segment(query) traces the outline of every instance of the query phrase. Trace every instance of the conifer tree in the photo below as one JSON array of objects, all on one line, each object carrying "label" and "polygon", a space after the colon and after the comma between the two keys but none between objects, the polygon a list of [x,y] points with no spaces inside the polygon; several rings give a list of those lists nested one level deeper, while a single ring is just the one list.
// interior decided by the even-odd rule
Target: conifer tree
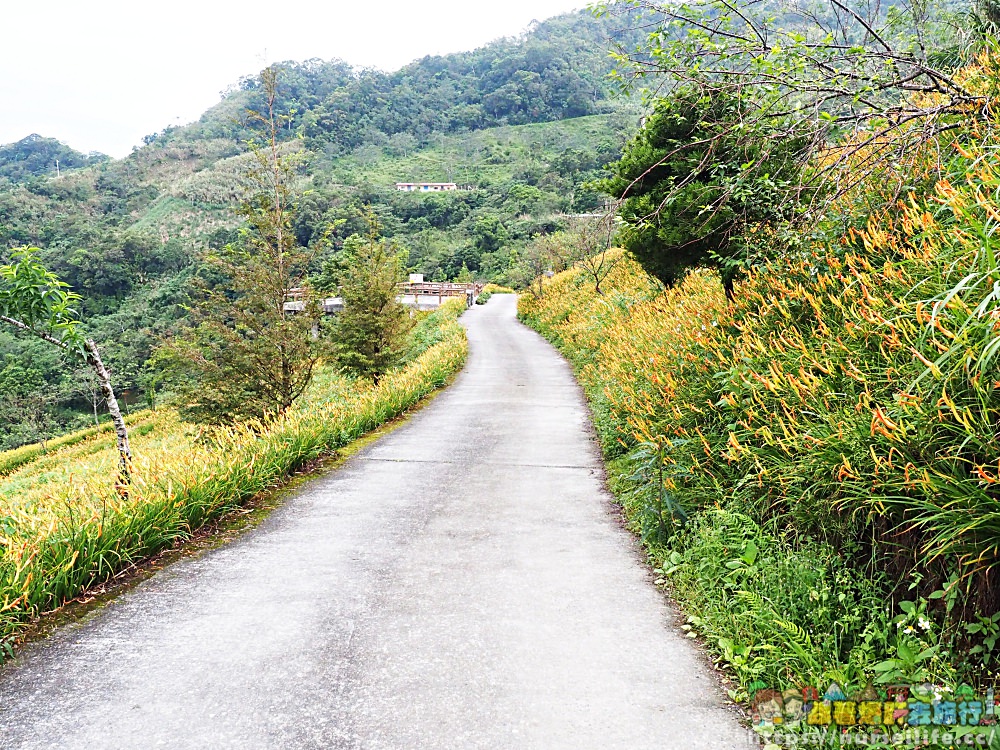
[{"label": "conifer tree", "polygon": [[359,377],[370,378],[377,385],[381,377],[402,359],[413,323],[408,311],[397,299],[399,282],[403,274],[403,254],[395,245],[381,237],[376,216],[370,209],[367,216],[368,236],[345,244],[340,283],[340,292],[344,302],[344,309],[338,316],[334,329],[334,336],[338,362],[347,371]]},{"label": "conifer tree", "polygon": [[239,209],[247,224],[239,240],[205,256],[192,315],[197,324],[158,351],[158,360],[172,377],[183,417],[206,423],[222,423],[251,418],[269,418],[284,412],[307,388],[321,353],[321,343],[316,336],[322,312],[318,301],[308,286],[307,276],[311,253],[299,245],[292,227],[294,208],[289,184],[294,174],[294,159],[279,142],[278,135],[286,118],[276,113],[277,71],[271,66],[260,75],[266,110],[249,113],[249,119],[263,126],[265,144],[248,143],[259,164],[249,176],[254,191]]}]

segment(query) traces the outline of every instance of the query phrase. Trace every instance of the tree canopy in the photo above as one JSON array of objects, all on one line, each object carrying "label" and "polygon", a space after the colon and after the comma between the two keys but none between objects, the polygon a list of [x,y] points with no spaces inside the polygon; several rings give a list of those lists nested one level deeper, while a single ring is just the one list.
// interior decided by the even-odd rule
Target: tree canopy
[{"label": "tree canopy", "polygon": [[621,159],[611,166],[612,176],[602,183],[604,189],[618,200],[624,245],[652,275],[669,285],[680,279],[689,267],[718,264],[728,285],[752,252],[752,226],[791,217],[796,210],[795,194],[811,137],[806,132],[795,138],[770,139],[763,133],[745,127],[748,103],[738,95],[722,91],[705,92],[685,87],[659,100],[644,126],[627,146]]},{"label": "tree canopy", "polygon": [[402,358],[413,322],[406,308],[397,300],[398,284],[403,279],[404,253],[400,248],[380,236],[376,217],[370,211],[366,217],[368,230],[365,236],[354,235],[346,245],[338,285],[345,309],[337,316],[332,334],[338,363],[347,371],[359,377],[371,378],[375,384]]},{"label": "tree canopy", "polygon": [[88,166],[107,160],[107,156],[97,153],[86,155],[75,150],[55,139],[43,137],[37,134],[32,134],[17,142],[0,146],[0,177],[5,177],[13,181],[22,181],[31,177]]}]

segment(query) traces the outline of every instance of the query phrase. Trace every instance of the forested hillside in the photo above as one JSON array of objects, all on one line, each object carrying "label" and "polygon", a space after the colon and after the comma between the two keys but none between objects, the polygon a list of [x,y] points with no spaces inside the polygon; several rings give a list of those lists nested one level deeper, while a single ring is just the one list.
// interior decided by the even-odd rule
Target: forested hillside
[{"label": "forested hillside", "polygon": [[[607,51],[613,37],[629,45],[640,36],[620,19],[602,20],[581,12],[539,23],[521,38],[500,40],[473,52],[421,59],[393,73],[354,69],[340,60],[281,64],[277,106],[285,152],[297,152],[295,232],[300,243],[315,251],[314,272],[319,284],[348,236],[362,231],[361,206],[373,206],[385,234],[408,251],[410,269],[439,280],[471,275],[506,283],[520,246],[561,226],[561,214],[595,210],[602,200],[591,183],[602,176],[602,166],[615,159],[639,116],[616,98]],[[0,249],[33,245],[42,248],[41,260],[82,296],[81,311],[125,394],[126,402],[153,400],[157,389],[170,388],[146,364],[157,341],[184,323],[189,282],[202,252],[236,240],[242,221],[235,210],[244,196],[245,176],[254,159],[246,147],[255,132],[245,113],[262,108],[260,78],[248,75],[196,123],[152,134],[129,157],[116,161],[78,154],[53,140],[34,136],[0,149]],[[0,447],[9,448],[94,421],[99,391],[84,370],[68,372],[59,355],[37,342],[0,330]],[[396,192],[396,181],[454,181],[469,189],[427,197]]]},{"label": "forested hillside", "polygon": [[108,157],[99,153],[83,154],[54,139],[32,134],[15,143],[0,146],[0,176],[14,182],[22,182],[36,176],[52,173],[58,174],[63,170],[75,169],[106,161]]}]

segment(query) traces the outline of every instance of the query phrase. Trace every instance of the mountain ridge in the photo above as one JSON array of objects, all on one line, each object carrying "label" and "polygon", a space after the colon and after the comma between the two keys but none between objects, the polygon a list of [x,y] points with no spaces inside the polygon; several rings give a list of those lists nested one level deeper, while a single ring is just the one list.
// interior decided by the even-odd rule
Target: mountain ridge
[{"label": "mountain ridge", "polygon": [[0,145],[0,176],[15,182],[29,178],[94,165],[111,159],[106,155],[95,151],[85,154],[56,139],[33,133],[17,141]]},{"label": "mountain ridge", "polygon": [[[422,58],[392,73],[354,69],[338,60],[280,64],[278,112],[291,115],[281,132],[287,148],[301,149],[304,161],[296,177],[297,215],[294,229],[301,244],[317,250],[317,274],[350,234],[361,231],[360,207],[373,206],[387,235],[409,251],[410,269],[436,281],[467,274],[502,282],[531,238],[560,228],[560,214],[591,210],[601,199],[588,184],[601,176],[602,166],[615,158],[638,117],[627,102],[616,101],[605,42],[620,24],[581,12],[548,19],[517,39],[502,39],[469,52]],[[75,169],[0,177],[0,264],[7,261],[11,247],[39,245],[43,261],[83,297],[80,308],[120,387],[142,395],[163,387],[145,365],[155,344],[185,322],[188,284],[202,252],[237,240],[241,221],[236,212],[249,155],[246,110],[262,107],[258,78],[249,75],[194,123],[153,133],[126,158],[101,160]],[[65,373],[58,356],[17,335],[0,330],[0,399],[20,407],[0,412],[0,423],[10,426],[0,446],[11,447],[83,425],[94,397],[78,373]],[[456,181],[476,188],[444,195],[420,196],[396,192],[395,181]],[[50,401],[30,410],[23,407],[41,391]]]}]

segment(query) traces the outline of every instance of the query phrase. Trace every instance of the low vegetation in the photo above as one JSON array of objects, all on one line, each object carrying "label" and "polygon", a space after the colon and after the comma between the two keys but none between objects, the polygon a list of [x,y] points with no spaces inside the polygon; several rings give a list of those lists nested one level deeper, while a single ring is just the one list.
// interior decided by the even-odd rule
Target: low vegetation
[{"label": "low vegetation", "polygon": [[[626,215],[619,236],[633,252],[605,251],[607,275],[596,288],[584,264],[575,259],[562,273],[533,280],[518,304],[521,318],[555,343],[573,362],[590,399],[615,491],[660,575],[683,605],[691,633],[702,636],[738,685],[735,696],[750,700],[759,689],[838,685],[850,696],[888,685],[929,685],[943,695],[985,694],[997,685],[1000,636],[1000,507],[996,489],[1000,481],[1000,382],[997,378],[1000,271],[994,245],[1000,217],[995,110],[963,118],[949,99],[917,95],[912,123],[894,127],[895,156],[886,158],[881,141],[868,139],[879,120],[834,134],[800,167],[823,200],[792,219],[741,212],[736,265],[708,252],[694,259],[665,238],[685,220],[655,206]],[[996,56],[988,49],[950,74],[962,96],[995,100]],[[559,269],[558,257],[540,245],[539,268]],[[954,119],[913,124],[936,106]],[[687,193],[668,190],[660,208],[680,205]],[[629,159],[647,145],[639,137],[625,148]],[[845,174],[855,175],[850,190],[838,187]],[[637,231],[662,237],[637,243]],[[719,205],[733,206],[723,184]]]},{"label": "low vegetation", "polygon": [[383,376],[376,387],[371,381],[346,378],[330,368],[321,369],[304,396],[280,418],[267,423],[252,422],[230,427],[198,430],[180,421],[173,408],[142,413],[131,422],[134,456],[131,490],[125,498],[115,483],[116,448],[104,430],[87,431],[41,450],[0,454],[0,565],[0,643],[8,655],[24,626],[43,613],[52,611],[90,587],[134,566],[148,556],[178,544],[204,524],[280,485],[290,474],[314,460],[330,454],[409,409],[455,374],[463,366],[468,346],[457,318],[465,308],[461,301],[451,301],[416,324],[408,364]]}]

